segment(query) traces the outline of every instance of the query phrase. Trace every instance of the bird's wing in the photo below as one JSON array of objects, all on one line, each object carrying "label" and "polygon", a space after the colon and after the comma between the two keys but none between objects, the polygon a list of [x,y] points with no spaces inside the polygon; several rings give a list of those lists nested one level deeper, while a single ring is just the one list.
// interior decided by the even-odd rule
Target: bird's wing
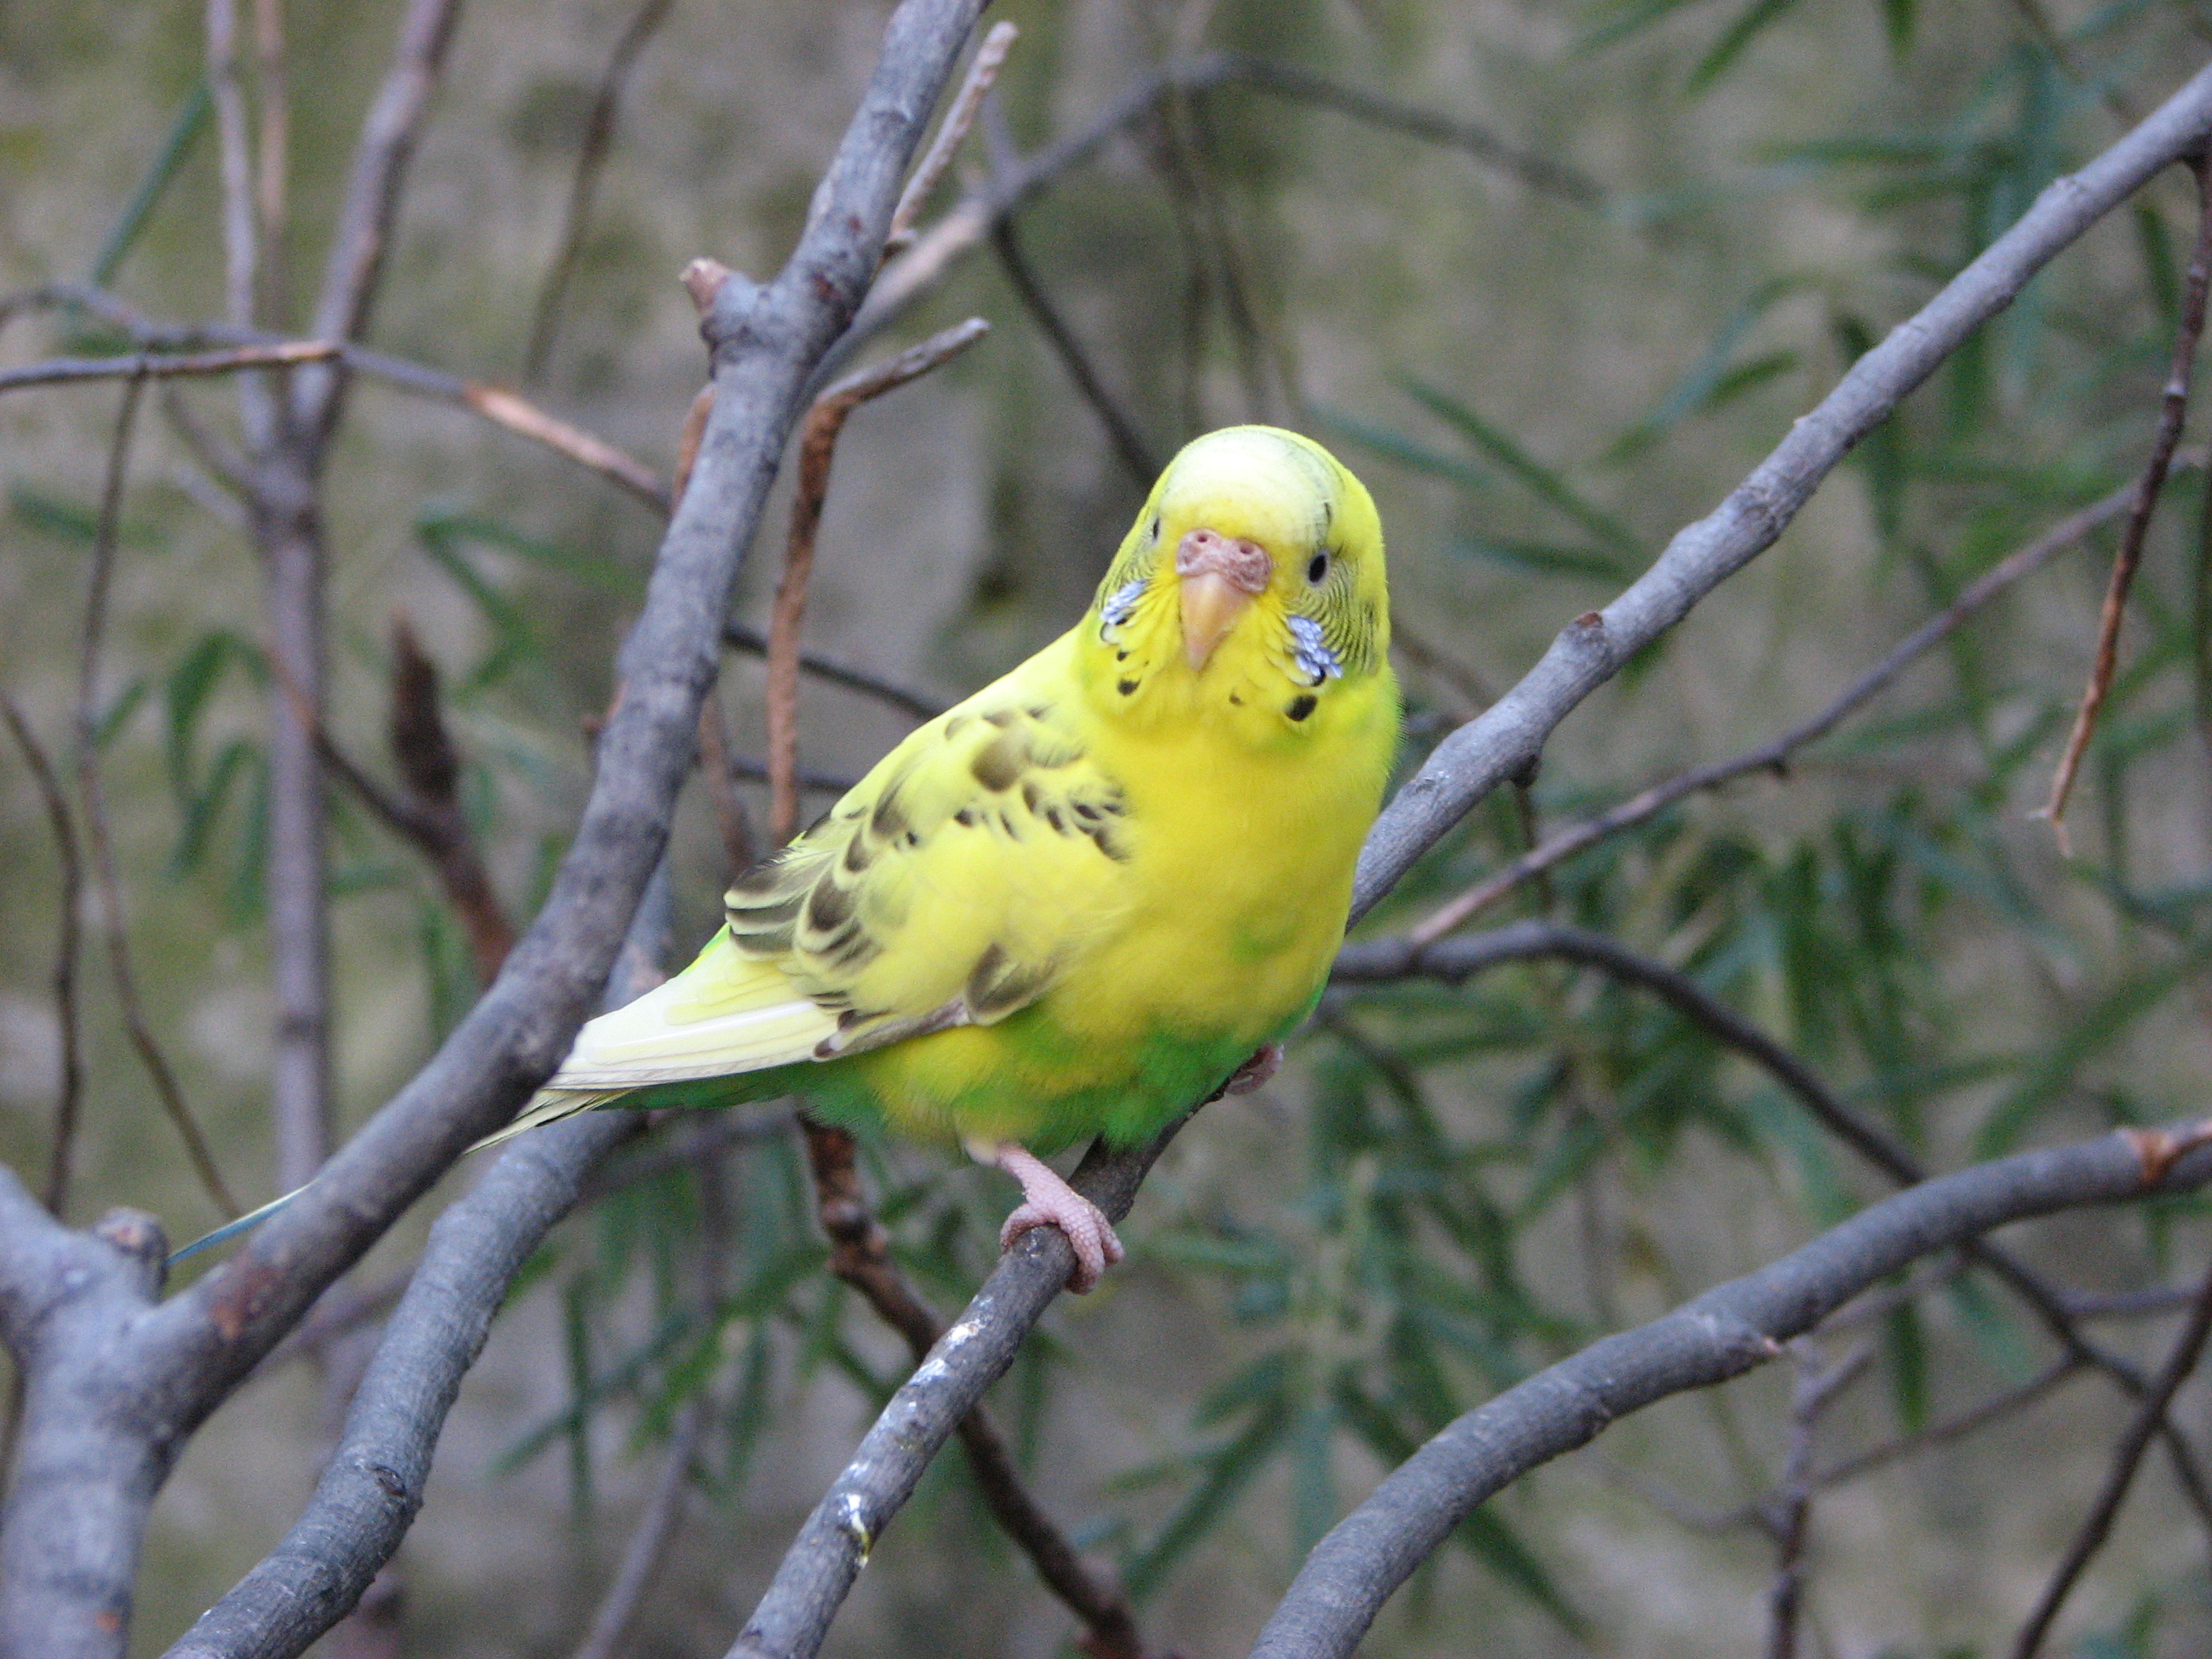
[{"label": "bird's wing", "polygon": [[1131,826],[1122,790],[1091,755],[1065,641],[910,736],[807,835],[741,878],[727,896],[730,936],[738,952],[776,967],[836,1021],[814,1057],[834,1058],[951,1024],[994,1024],[1046,992],[1127,909]]},{"label": "bird's wing", "polygon": [[1066,649],[1054,647],[908,737],[814,827],[742,877],[726,896],[728,926],[687,970],[638,1001],[588,1024],[549,1090],[605,1091],[834,1059],[953,1025],[993,1024],[1043,994],[1127,909],[1130,826],[1121,790],[1088,753]]}]

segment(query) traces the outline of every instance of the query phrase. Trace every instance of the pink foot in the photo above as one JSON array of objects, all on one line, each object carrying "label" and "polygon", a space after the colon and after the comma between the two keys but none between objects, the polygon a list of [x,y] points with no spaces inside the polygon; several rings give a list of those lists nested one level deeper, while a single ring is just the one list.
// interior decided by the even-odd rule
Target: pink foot
[{"label": "pink foot", "polygon": [[1107,1218],[1095,1204],[1073,1190],[1054,1170],[1018,1144],[1007,1142],[975,1151],[1021,1182],[1025,1200],[1006,1219],[1000,1234],[1001,1249],[1010,1249],[1024,1233],[1038,1227],[1056,1227],[1069,1241],[1077,1259],[1067,1281],[1067,1289],[1078,1294],[1089,1292],[1098,1282],[1108,1265],[1122,1261],[1125,1250]]},{"label": "pink foot", "polygon": [[1258,1049],[1237,1068],[1220,1088],[1218,1097],[1250,1093],[1264,1086],[1277,1072],[1284,1057],[1280,1044],[1268,1044]]}]

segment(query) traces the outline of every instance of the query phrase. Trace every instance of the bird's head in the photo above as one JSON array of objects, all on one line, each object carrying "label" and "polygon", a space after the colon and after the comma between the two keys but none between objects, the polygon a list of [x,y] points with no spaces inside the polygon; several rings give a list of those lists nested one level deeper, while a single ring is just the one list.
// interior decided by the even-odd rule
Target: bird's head
[{"label": "bird's head", "polygon": [[1103,707],[1140,718],[1174,718],[1188,711],[1264,730],[1318,726],[1331,699],[1388,670],[1389,606],[1380,520],[1366,489],[1321,446],[1294,433],[1259,425],[1223,428],[1190,442],[1165,469],[1109,568],[1082,630],[1091,695]]}]

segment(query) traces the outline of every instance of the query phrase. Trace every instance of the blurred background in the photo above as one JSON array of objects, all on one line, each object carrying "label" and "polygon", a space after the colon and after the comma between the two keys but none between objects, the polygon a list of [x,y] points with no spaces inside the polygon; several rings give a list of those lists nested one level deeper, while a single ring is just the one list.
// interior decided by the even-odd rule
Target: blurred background
[{"label": "blurred background", "polygon": [[[987,240],[857,362],[974,314],[993,325],[981,346],[854,416],[838,452],[806,623],[808,647],[942,703],[1069,626],[1141,497],[1145,477],[1196,433],[1254,418],[1327,441],[1373,488],[1389,535],[1408,700],[1406,768],[1709,509],[1867,346],[2212,54],[2212,6],[2046,0],[1024,0],[994,7],[1021,34],[927,223],[1171,66],[1210,65],[1056,173],[1014,218],[1016,276]],[[1193,1656],[1242,1651],[1305,1550],[1391,1464],[1455,1414],[1602,1334],[1753,1268],[1885,1190],[1749,1066],[1635,990],[1563,963],[1509,966],[1461,988],[1343,986],[1265,1092],[1212,1106],[1171,1150],[1124,1231],[1133,1259],[1082,1302],[1062,1301],[994,1399],[1048,1510],[1117,1564],[1150,1643]],[[1681,968],[1801,1054],[1856,1109],[1947,1168],[2039,1139],[2201,1113],[2209,1074],[2212,537],[2200,472],[2179,472],[2154,526],[2121,668],[2070,815],[2074,856],[2029,811],[2040,803],[2087,667],[2110,529],[2008,593],[1794,764],[1701,795],[1524,884],[1474,925],[1548,914]],[[482,1656],[572,1651],[655,1476],[672,1420],[708,1403],[682,1533],[630,1644],[639,1655],[718,1653],[903,1364],[892,1336],[823,1267],[803,1152],[766,1115],[713,1153],[711,1173],[665,1152],[670,1130],[609,1167],[599,1195],[550,1240],[470,1377],[374,1628],[348,1627],[328,1650]],[[370,338],[379,349],[511,386],[666,476],[704,374],[692,305],[675,279],[691,257],[766,276],[786,253],[871,67],[888,6],[479,0],[466,9],[391,247]],[[1779,544],[1576,714],[1530,790],[1500,793],[1417,870],[1364,932],[1392,933],[1543,836],[1682,767],[1734,754],[1825,706],[1852,676],[2014,549],[2140,466],[2179,309],[2194,197],[2179,169],[2099,226],[1863,445]],[[590,723],[661,532],[648,506],[478,418],[362,379],[325,479],[331,730],[354,758],[390,776],[389,689],[402,617],[437,666],[462,802],[510,920],[541,898],[588,783]],[[235,389],[181,387],[185,416],[149,398],[122,509],[109,641],[97,679],[99,763],[147,1024],[248,1203],[275,1191],[264,925],[268,695],[260,575],[240,513],[179,427],[234,434]],[[1765,1644],[1775,1549],[1755,1510],[1790,1447],[1790,1367],[1682,1398],[1530,1478],[1467,1528],[1392,1606],[1364,1651],[1378,1655],[1753,1654]],[[190,324],[222,313],[221,181],[204,90],[203,9],[173,2],[0,7],[0,290],[95,279],[146,315]],[[2084,1510],[2126,1410],[2098,1378],[1824,1491],[1814,1501],[1802,1652],[1895,1659],[1997,1654]],[[374,1341],[373,1316],[308,1360],[280,1355],[192,1444],[156,1512],[136,1650],[162,1648],[282,1534]],[[342,1132],[366,1118],[430,1053],[477,988],[465,933],[422,860],[334,784],[329,792],[335,1065]],[[70,777],[86,563],[118,391],[114,382],[0,397],[0,678]],[[956,1455],[881,1544],[831,1639],[840,1654],[1070,1651],[1070,1624],[979,1508]],[[2042,1329],[1998,1285],[1953,1273],[1835,1338],[1828,1361],[1869,1343],[1863,1378],[1811,1426],[1816,1467],[1948,1421],[2050,1364]],[[0,1156],[41,1170],[58,1060],[56,848],[21,752],[0,763]],[[119,1202],[184,1239],[219,1220],[125,1038],[102,942],[80,963],[88,1069],[72,1214]],[[289,6],[293,212],[283,254],[311,290],[359,123],[390,54],[392,0]],[[2212,1646],[2202,1528],[2155,1458],[2053,1650],[2134,1656]],[[964,1301],[994,1252],[1010,1183],[926,1151],[866,1148],[866,1171],[902,1261],[940,1310]],[[2179,1200],[2041,1226],[2021,1247],[2070,1288],[2110,1295],[2201,1272],[2203,1205]],[[810,677],[801,702],[802,764],[854,777],[913,723],[896,702]],[[679,806],[673,857],[678,956],[706,939],[731,871],[703,787]],[[79,307],[17,317],[0,363],[119,348]],[[760,665],[726,658],[719,696],[741,763],[763,754]],[[739,615],[760,626],[781,559],[788,477],[749,562]],[[465,1170],[351,1281],[373,1308]],[[2109,1320],[2101,1340],[2154,1364],[2175,1326],[2165,1315]],[[611,88],[603,173],[562,256],[596,104]],[[693,1291],[704,1208],[725,1275],[710,1308]],[[1037,307],[1081,347],[1087,397]],[[2179,1420],[2208,1428],[2203,1392],[2185,1391]]]}]

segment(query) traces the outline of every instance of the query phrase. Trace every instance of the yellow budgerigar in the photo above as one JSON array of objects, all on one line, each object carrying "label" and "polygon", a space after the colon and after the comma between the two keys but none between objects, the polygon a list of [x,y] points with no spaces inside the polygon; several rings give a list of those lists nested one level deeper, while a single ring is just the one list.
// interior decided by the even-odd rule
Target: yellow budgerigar
[{"label": "yellow budgerigar", "polygon": [[742,876],[726,896],[727,921],[686,969],[644,997],[586,1024],[555,1077],[501,1137],[593,1107],[712,1106],[795,1093],[823,1120],[961,1145],[1018,1178],[1025,1191],[1001,1242],[1038,1224],[1060,1227],[1076,1249],[1071,1287],[1087,1290],[1121,1249],[1104,1216],[1036,1156],[1097,1133],[1121,1146],[1142,1141],[1217,1088],[1257,1085],[1318,996],[1346,924],[1356,856],[1388,781],[1399,729],[1381,526],[1369,492],[1321,446],[1291,432],[1249,425],[1213,432],[1183,448],[1153,489],[1080,623],[1012,672],[910,734],[817,824]]},{"label": "yellow budgerigar", "polygon": [[1199,438],[1177,454],[1155,486],[1079,625],[1007,675],[909,735],[818,823],[740,878],[727,896],[727,924],[683,973],[630,1005],[592,1021],[520,1126],[598,1105],[718,1104],[798,1092],[823,1119],[964,1146],[1018,1178],[1026,1194],[1002,1237],[1044,1224],[1061,1227],[1077,1249],[1073,1286],[1087,1289],[1121,1249],[1104,1218],[1035,1156],[1092,1135],[1138,1143],[1225,1081],[1257,1082],[1316,999],[1345,927],[1356,854],[1379,805],[1399,732],[1381,525],[1368,491],[1322,447],[1287,430],[1239,426]]}]

